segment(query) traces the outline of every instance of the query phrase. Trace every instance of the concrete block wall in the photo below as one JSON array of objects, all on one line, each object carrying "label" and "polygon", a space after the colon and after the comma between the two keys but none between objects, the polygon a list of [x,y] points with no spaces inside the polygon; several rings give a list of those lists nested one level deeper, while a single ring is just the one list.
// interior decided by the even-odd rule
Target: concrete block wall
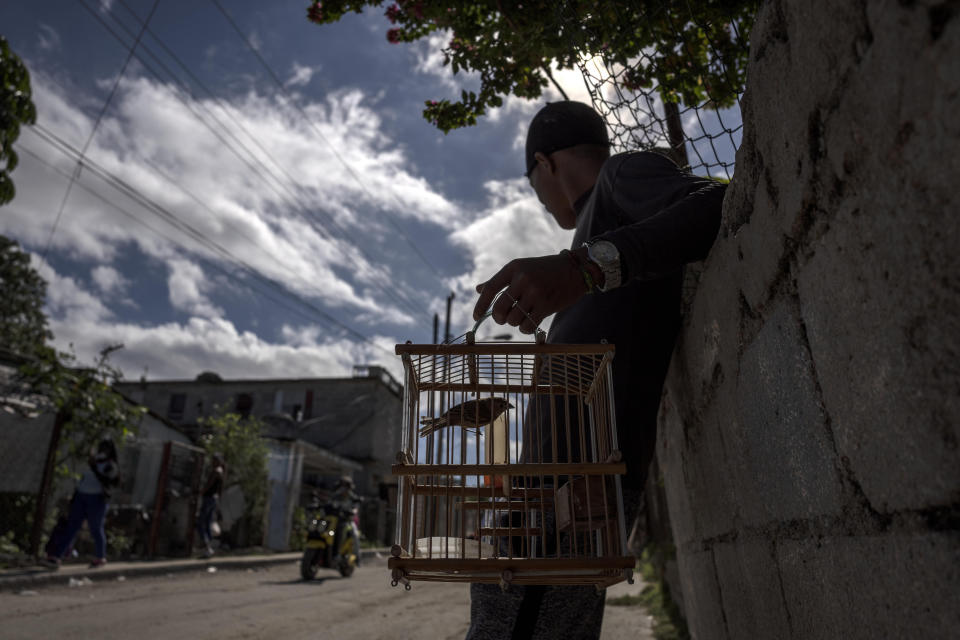
[{"label": "concrete block wall", "polygon": [[695,638],[949,638],[960,633],[960,115],[960,4],[915,0],[768,0],[762,5],[752,37],[748,90],[743,102],[744,137],[725,204],[722,231],[700,275],[671,366],[661,410],[658,449],[689,627]]}]

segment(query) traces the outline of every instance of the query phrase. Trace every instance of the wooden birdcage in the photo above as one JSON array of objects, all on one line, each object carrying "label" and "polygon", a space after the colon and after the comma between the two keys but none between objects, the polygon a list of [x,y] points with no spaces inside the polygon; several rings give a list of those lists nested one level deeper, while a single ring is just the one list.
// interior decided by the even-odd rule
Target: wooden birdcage
[{"label": "wooden birdcage", "polygon": [[389,561],[394,586],[401,582],[409,589],[411,580],[561,585],[588,584],[604,587],[631,578],[635,559],[627,551],[620,476],[626,471],[617,444],[611,372],[614,345],[552,345],[536,343],[474,343],[469,332],[466,344],[406,344],[395,347],[405,366],[402,445],[392,472],[400,478],[396,538]]}]

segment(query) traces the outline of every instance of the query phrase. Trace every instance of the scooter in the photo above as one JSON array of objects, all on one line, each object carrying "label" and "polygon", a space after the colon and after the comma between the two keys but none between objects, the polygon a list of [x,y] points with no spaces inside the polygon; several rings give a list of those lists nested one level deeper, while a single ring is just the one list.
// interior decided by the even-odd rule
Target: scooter
[{"label": "scooter", "polygon": [[[336,569],[344,577],[351,577],[358,563],[359,548],[355,526],[358,510],[353,504],[333,503],[326,505],[315,511],[312,519],[308,524],[307,538],[300,565],[300,574],[305,581],[315,579],[318,569],[323,568]],[[341,529],[339,540],[339,558],[335,560],[336,555],[334,548],[337,538],[337,529]]]}]

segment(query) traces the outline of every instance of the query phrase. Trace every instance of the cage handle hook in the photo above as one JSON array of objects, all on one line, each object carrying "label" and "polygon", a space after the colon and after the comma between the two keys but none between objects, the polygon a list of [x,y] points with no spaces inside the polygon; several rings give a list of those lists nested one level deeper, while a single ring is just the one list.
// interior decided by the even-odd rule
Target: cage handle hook
[{"label": "cage handle hook", "polygon": [[[506,294],[507,287],[505,287],[497,293],[486,312],[480,317],[469,331],[465,334],[468,344],[474,343],[477,330],[484,321],[491,316],[493,312],[493,308],[500,297]],[[544,344],[546,336],[544,331],[540,329],[538,323],[535,329],[535,339],[538,344]],[[523,313],[532,321],[528,313]]]},{"label": "cage handle hook", "polygon": [[396,568],[392,572],[391,586],[396,587],[399,583],[403,583],[406,591],[411,591],[411,585],[409,580],[402,569]]}]

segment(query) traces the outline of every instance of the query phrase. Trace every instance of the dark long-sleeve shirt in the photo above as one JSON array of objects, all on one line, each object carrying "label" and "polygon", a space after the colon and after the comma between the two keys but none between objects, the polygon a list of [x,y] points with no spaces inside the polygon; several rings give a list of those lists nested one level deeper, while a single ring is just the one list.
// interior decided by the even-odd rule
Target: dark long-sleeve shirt
[{"label": "dark long-sleeve shirt", "polygon": [[572,247],[579,248],[585,241],[603,239],[611,242],[620,250],[624,285],[608,292],[587,295],[555,316],[547,340],[552,343],[597,343],[604,340],[616,346],[613,369],[618,439],[628,470],[625,485],[632,488],[642,487],[654,449],[659,400],[679,323],[682,265],[706,257],[718,231],[725,184],[682,171],[669,159],[652,151],[614,155],[604,165],[592,191],[578,202],[577,224]]}]

